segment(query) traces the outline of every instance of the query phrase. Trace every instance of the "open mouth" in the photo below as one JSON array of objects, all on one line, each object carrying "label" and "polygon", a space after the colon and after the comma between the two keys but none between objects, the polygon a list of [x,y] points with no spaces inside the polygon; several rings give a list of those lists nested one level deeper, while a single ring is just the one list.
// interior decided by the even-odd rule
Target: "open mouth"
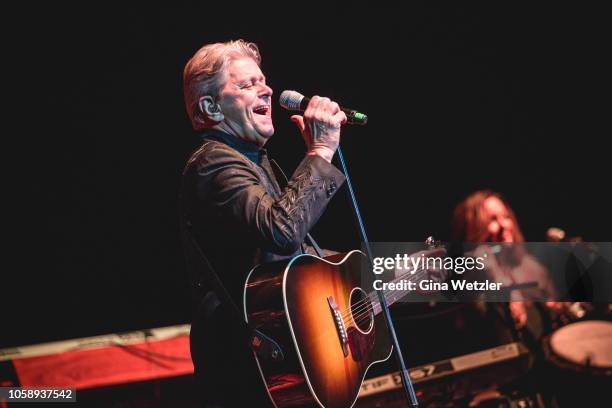
[{"label": "open mouth", "polygon": [[260,115],[264,115],[268,116],[270,112],[270,105],[261,105],[254,108],[253,107],[253,112]]}]

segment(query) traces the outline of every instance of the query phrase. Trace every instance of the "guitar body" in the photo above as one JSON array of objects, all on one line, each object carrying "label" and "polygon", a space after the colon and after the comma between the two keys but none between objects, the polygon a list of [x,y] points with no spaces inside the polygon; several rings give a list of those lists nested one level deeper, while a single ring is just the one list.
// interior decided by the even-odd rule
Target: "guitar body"
[{"label": "guitar body", "polygon": [[282,361],[266,360],[256,360],[271,399],[277,407],[317,406],[329,408],[346,408],[354,405],[366,372],[373,363],[387,360],[391,356],[392,346],[387,327],[382,314],[374,312],[371,299],[367,294],[372,287],[369,281],[362,283],[361,266],[365,256],[359,250],[344,254],[333,255],[324,259],[309,255],[301,255],[289,260],[259,266],[253,269],[247,278],[244,293],[244,307],[245,317],[250,324],[279,344],[284,354]]}]

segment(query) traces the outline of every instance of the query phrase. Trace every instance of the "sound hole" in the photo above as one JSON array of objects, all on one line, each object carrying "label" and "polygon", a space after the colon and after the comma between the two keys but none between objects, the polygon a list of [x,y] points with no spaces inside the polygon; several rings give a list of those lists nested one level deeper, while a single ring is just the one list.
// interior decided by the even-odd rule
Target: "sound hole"
[{"label": "sound hole", "polygon": [[373,307],[370,300],[365,291],[360,288],[354,288],[351,293],[350,298],[350,305],[352,318],[356,328],[364,334],[368,334],[372,330],[374,318],[373,313]]}]

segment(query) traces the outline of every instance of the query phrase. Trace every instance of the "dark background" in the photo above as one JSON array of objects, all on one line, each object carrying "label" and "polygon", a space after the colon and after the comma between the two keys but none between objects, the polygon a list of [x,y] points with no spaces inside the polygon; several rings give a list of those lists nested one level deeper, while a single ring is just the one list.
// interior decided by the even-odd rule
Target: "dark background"
[{"label": "dark background", "polygon": [[[515,210],[528,241],[541,241],[551,225],[594,242],[610,240],[609,154],[604,139],[611,136],[600,97],[604,95],[600,65],[610,47],[599,46],[604,34],[597,10],[487,2],[467,5],[434,5],[419,1],[400,6],[371,3],[269,3],[195,2],[179,5],[88,6],[80,9],[64,6],[33,7],[20,13],[21,21],[8,37],[15,52],[5,60],[16,72],[6,78],[16,89],[17,127],[6,135],[23,147],[5,150],[8,177],[17,184],[4,198],[17,209],[6,213],[8,242],[0,308],[3,316],[0,347],[188,322],[192,313],[177,226],[177,194],[181,170],[188,155],[198,144],[183,108],[181,70],[192,54],[205,43],[242,38],[258,43],[263,57],[263,69],[277,97],[283,89],[328,96],[370,115],[367,127],[345,127],[342,144],[371,241],[420,241],[430,234],[448,240],[452,207],[474,189],[491,188],[504,194]],[[316,227],[315,235],[325,247],[349,250],[360,243],[344,188]],[[289,174],[305,153],[302,141],[287,112],[274,105],[275,136],[267,148]]]}]

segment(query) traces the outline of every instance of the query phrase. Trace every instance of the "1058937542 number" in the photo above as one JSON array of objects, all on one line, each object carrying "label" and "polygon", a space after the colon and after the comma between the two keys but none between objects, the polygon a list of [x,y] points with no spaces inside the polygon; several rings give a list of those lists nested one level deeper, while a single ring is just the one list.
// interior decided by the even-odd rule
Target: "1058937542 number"
[{"label": "1058937542 number", "polygon": [[76,388],[42,387],[0,387],[0,402],[4,401],[9,402],[76,402]]}]

